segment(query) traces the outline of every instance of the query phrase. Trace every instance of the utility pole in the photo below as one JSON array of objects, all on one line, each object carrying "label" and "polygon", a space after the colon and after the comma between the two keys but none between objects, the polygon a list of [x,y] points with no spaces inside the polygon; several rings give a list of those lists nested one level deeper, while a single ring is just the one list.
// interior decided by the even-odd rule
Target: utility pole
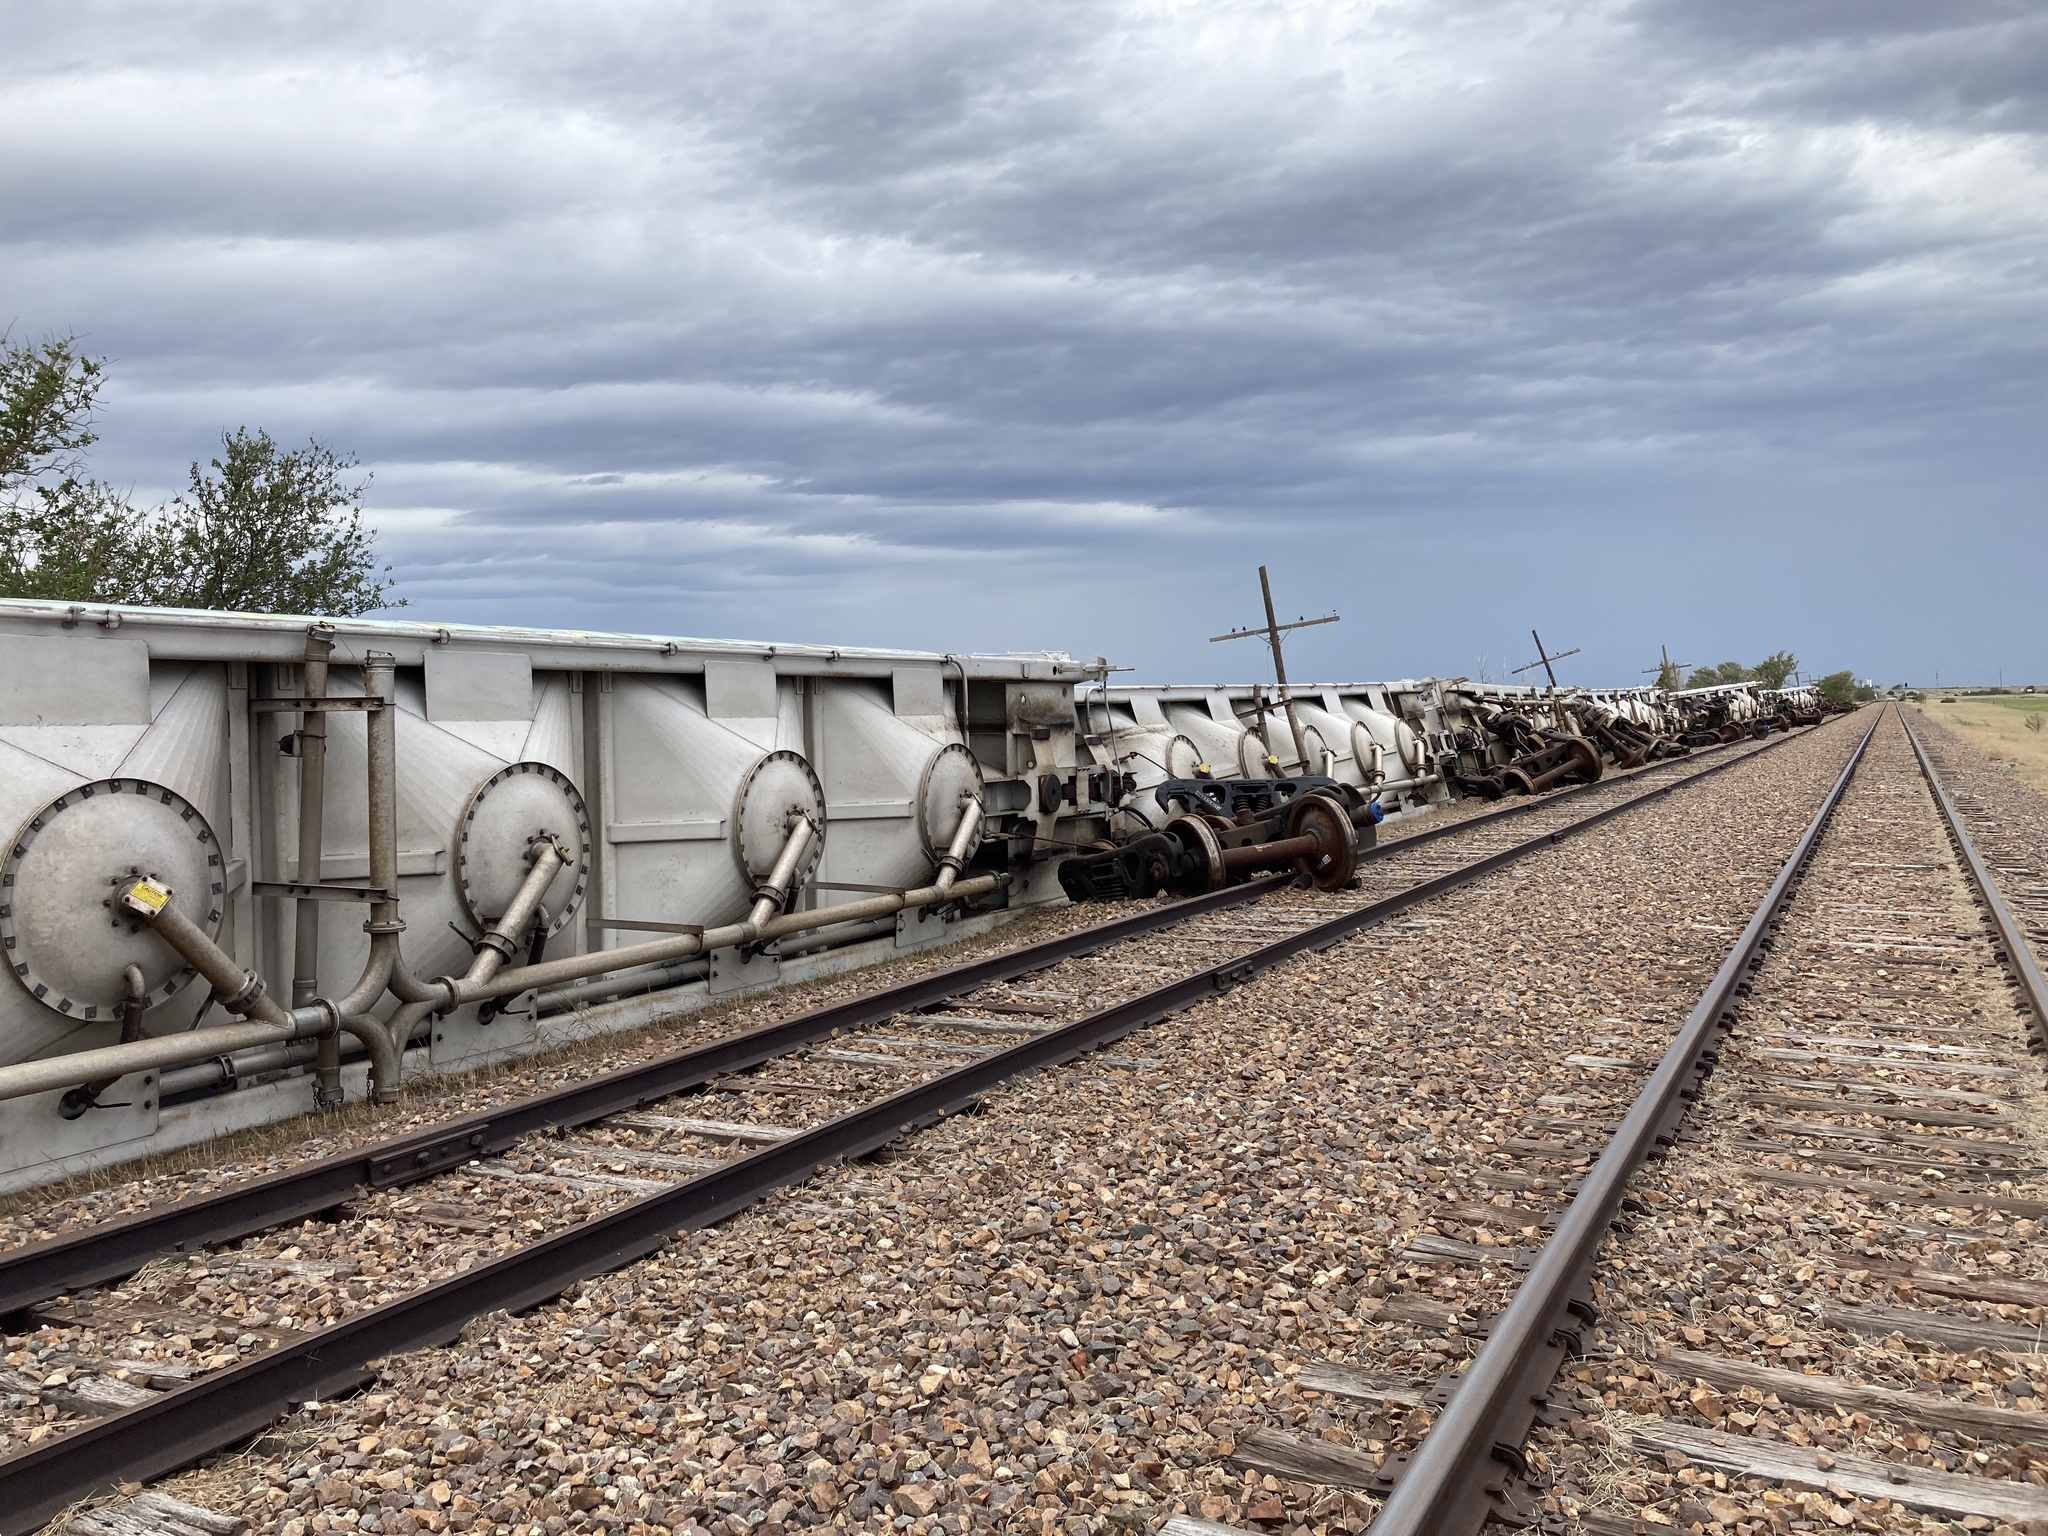
[{"label": "utility pole", "polygon": [[1662,687],[1664,676],[1675,672],[1682,676],[1682,669],[1691,663],[1672,663],[1668,656],[1668,647],[1660,644],[1661,665],[1656,668],[1642,669],[1644,674],[1656,673],[1658,680],[1658,686]]},{"label": "utility pole", "polygon": [[[1283,632],[1338,621],[1341,616],[1333,614],[1313,620],[1300,620],[1284,625],[1277,622],[1266,566],[1260,565],[1259,573],[1266,619],[1263,631],[1249,627],[1209,638],[1212,643],[1263,633],[1269,641],[1281,705],[1288,722],[1301,771],[1307,774],[1309,767],[1305,736],[1298,722],[1285,672],[1281,637]],[[1260,707],[1262,738],[1264,708]]]},{"label": "utility pole", "polygon": [[1558,688],[1552,663],[1579,653],[1581,648],[1577,647],[1558,653],[1547,653],[1537,632],[1532,628],[1532,636],[1539,654],[1538,660],[1515,669],[1516,675],[1532,670],[1539,665],[1543,667],[1549,680],[1550,690],[1554,695]]}]

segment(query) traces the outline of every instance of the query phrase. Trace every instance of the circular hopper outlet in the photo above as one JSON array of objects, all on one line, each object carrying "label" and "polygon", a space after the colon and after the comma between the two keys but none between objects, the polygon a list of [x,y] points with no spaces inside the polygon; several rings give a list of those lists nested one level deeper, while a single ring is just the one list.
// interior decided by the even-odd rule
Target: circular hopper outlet
[{"label": "circular hopper outlet", "polygon": [[762,756],[743,778],[734,798],[733,853],[744,878],[756,887],[769,877],[797,816],[809,818],[816,833],[790,888],[798,890],[813,872],[822,853],[826,827],[826,803],[822,787],[809,762],[798,753],[782,749]]},{"label": "circular hopper outlet", "polygon": [[80,786],[56,798],[22,825],[0,866],[0,937],[10,969],[32,996],[57,1013],[80,1020],[114,1019],[127,993],[123,970],[133,964],[143,973],[149,1008],[163,1002],[194,978],[192,968],[139,920],[115,910],[112,899],[119,886],[141,874],[170,886],[177,909],[213,939],[223,919],[225,866],[215,834],[195,806],[173,790],[141,779],[107,779]]},{"label": "circular hopper outlet", "polygon": [[[965,803],[982,800],[983,780],[980,764],[968,748],[955,742],[942,747],[927,763],[922,776],[919,799],[919,828],[925,852],[935,862],[945,855],[958,829]],[[970,859],[983,836],[979,830],[965,853]]]},{"label": "circular hopper outlet", "polygon": [[479,929],[487,929],[507,910],[530,869],[527,852],[533,838],[554,837],[571,855],[543,895],[551,938],[564,930],[585,895],[591,862],[591,838],[588,811],[574,784],[557,769],[539,762],[518,762],[495,773],[474,792],[465,811],[458,836],[459,886],[466,914]]}]

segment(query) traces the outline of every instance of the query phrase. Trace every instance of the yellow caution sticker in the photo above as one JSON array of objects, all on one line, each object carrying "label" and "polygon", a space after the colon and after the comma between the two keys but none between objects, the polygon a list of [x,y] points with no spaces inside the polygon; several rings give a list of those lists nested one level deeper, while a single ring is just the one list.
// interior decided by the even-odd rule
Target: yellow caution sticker
[{"label": "yellow caution sticker", "polygon": [[171,888],[153,879],[137,880],[122,896],[123,904],[132,910],[153,918],[161,913],[167,905],[173,894]]}]

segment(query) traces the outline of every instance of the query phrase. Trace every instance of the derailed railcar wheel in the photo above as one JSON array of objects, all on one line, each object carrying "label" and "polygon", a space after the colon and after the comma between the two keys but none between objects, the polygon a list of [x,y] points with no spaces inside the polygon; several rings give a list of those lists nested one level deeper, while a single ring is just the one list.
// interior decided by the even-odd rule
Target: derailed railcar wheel
[{"label": "derailed railcar wheel", "polygon": [[1358,839],[1348,809],[1332,797],[1314,791],[1298,798],[1288,810],[1287,837],[1312,837],[1318,845],[1313,853],[1298,856],[1293,863],[1297,875],[1319,890],[1330,891],[1347,885],[1357,870]]},{"label": "derailed railcar wheel", "polygon": [[1178,841],[1184,856],[1173,887],[1175,895],[1188,896],[1203,894],[1222,889],[1228,880],[1221,843],[1214,830],[1204,818],[1194,815],[1174,818],[1163,830]]},{"label": "derailed railcar wheel", "polygon": [[1572,757],[1578,767],[1580,780],[1589,783],[1597,781],[1604,776],[1605,765],[1593,743],[1582,738],[1574,738],[1570,748]]}]

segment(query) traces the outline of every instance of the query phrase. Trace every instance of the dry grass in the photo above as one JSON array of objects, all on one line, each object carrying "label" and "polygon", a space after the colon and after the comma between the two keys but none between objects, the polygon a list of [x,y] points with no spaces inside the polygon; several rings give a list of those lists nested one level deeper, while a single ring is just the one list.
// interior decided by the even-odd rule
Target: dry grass
[{"label": "dry grass", "polygon": [[1950,728],[1998,765],[2035,788],[2048,792],[2048,728],[2028,729],[2030,720],[2048,725],[2048,695],[1961,696],[1945,703],[1940,696],[1930,694],[1923,708],[1929,717]]}]

